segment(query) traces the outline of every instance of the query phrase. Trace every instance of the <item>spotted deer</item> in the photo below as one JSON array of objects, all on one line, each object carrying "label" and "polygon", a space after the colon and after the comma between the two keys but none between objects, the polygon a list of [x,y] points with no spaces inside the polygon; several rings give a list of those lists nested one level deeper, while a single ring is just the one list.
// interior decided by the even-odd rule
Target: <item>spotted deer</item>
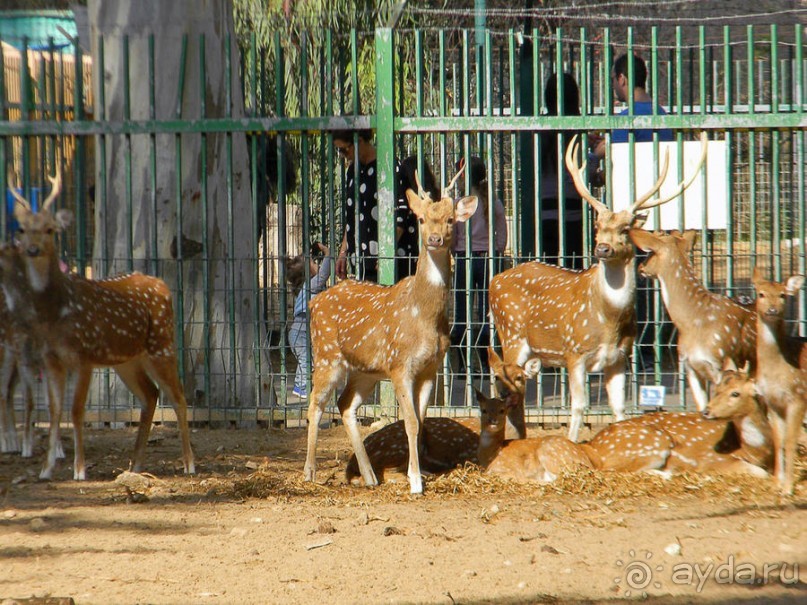
[{"label": "spotted deer", "polygon": [[[428,453],[428,458],[421,461],[421,470],[433,473],[442,473],[463,465],[466,462],[476,463],[479,440],[479,434],[460,421],[443,417],[426,417],[422,423],[422,437],[424,448]],[[383,427],[365,437],[364,446],[377,479],[383,482],[385,471],[389,469],[402,470],[406,468],[409,458],[408,442],[403,419]],[[352,454],[346,468],[346,479],[349,484],[361,476],[356,455]]]},{"label": "spotted deer", "polygon": [[[577,444],[589,458],[595,469],[623,472],[649,471],[662,473],[665,477],[676,472],[734,472],[766,477],[768,467],[765,451],[772,452],[769,438],[770,429],[764,417],[760,418],[759,407],[748,405],[736,408],[721,407],[722,411],[713,411],[714,417],[705,417],[698,413],[676,413],[654,412],[613,423],[596,433],[588,443]],[[523,369],[512,363],[504,363],[493,349],[489,349],[488,355],[500,395],[512,400],[511,407],[523,400],[523,387],[526,382]],[[716,399],[733,390],[733,383],[725,379],[716,386]]]},{"label": "spotted deer", "polygon": [[520,404],[518,397],[512,393],[505,397],[489,398],[476,389],[477,402],[480,410],[480,430],[478,456],[479,465],[486,472],[509,478],[519,482],[534,481],[545,483],[554,481],[561,472],[579,467],[593,468],[594,465],[585,449],[580,445],[560,436],[539,437],[507,440],[505,434],[508,414],[511,408]]},{"label": "spotted deer", "polygon": [[[643,226],[647,216],[640,212],[668,202],[678,196],[693,182],[705,160],[708,141],[704,133],[700,161],[689,179],[678,184],[672,193],[662,198],[654,198],[666,177],[669,165],[669,154],[665,156],[660,176],[652,188],[625,210],[613,212],[591,193],[584,182],[586,163],[580,166],[575,163],[579,145],[574,137],[566,151],[565,162],[578,191],[597,213],[595,257],[600,261],[583,271],[549,265],[539,261],[528,262],[501,273],[492,279],[489,293],[492,318],[502,344],[504,361],[523,367],[528,378],[535,377],[542,365],[564,367],[568,369],[571,399],[571,418],[568,435],[570,439],[577,441],[587,400],[585,385],[586,372],[604,372],[609,404],[616,420],[624,419],[625,373],[637,330],[635,312],[635,253],[628,236],[629,230]],[[520,436],[525,436],[523,403],[510,411],[509,419]]]},{"label": "spotted deer", "polygon": [[772,426],[775,458],[775,474],[782,492],[789,495],[794,493],[796,448],[807,409],[807,343],[787,336],[784,316],[787,298],[796,295],[804,282],[804,276],[794,274],[783,283],[766,281],[759,270],[755,269],[753,276],[753,284],[757,294],[756,304],[757,318],[757,359],[756,384],[768,407],[768,418]]},{"label": "spotted deer", "polygon": [[352,280],[343,281],[312,298],[310,306],[313,365],[312,389],[308,413],[308,443],[304,474],[307,481],[315,480],[318,428],[325,406],[336,388],[344,382],[345,386],[338,398],[338,408],[351,441],[365,486],[375,486],[378,482],[367,454],[357,425],[356,410],[368,397],[379,380],[386,377],[391,380],[405,425],[409,450],[408,476],[411,494],[422,493],[418,445],[420,441],[420,425],[431,397],[438,367],[449,345],[448,297],[452,279],[451,253],[454,223],[466,221],[475,211],[478,200],[473,196],[460,199],[455,205],[449,194],[449,189],[460,175],[460,171],[438,201],[432,201],[418,183],[419,194],[407,189],[408,202],[419,223],[421,247],[415,274],[390,286]]},{"label": "spotted deer", "polygon": [[729,298],[709,291],[698,279],[687,257],[698,232],[658,234],[636,229],[630,231],[630,238],[638,249],[651,254],[639,267],[639,274],[658,280],[664,305],[678,333],[677,345],[679,360],[685,364],[688,383],[699,411],[704,410],[708,401],[708,384],[719,380],[725,361],[729,360],[735,369],[744,366],[746,362],[756,363],[756,319],[753,309],[741,305]]},{"label": "spotted deer", "polygon": [[[33,313],[28,303],[29,293],[26,286],[21,260],[18,253],[8,244],[1,244],[0,249],[0,452],[20,452],[23,457],[31,457],[33,453],[33,415],[34,403],[33,394],[41,367],[40,348],[31,327]],[[14,409],[14,394],[16,386],[21,380],[24,391],[24,405],[22,443],[18,439]],[[5,287],[6,281],[19,284],[19,288]]]},{"label": "spotted deer", "polygon": [[[72,215],[64,209],[54,214],[49,209],[61,189],[61,174],[57,162],[56,177],[50,177],[52,192],[37,213],[26,200],[15,191],[15,216],[20,226],[17,238],[25,279],[30,290],[29,304],[35,315],[33,328],[41,342],[47,384],[51,423],[58,427],[64,400],[67,372],[77,373],[72,410],[75,449],[73,475],[76,480],[86,479],[83,439],[85,404],[93,368],[111,366],[142,404],[139,428],[134,450],[133,469],[137,472],[143,468],[145,449],[160,389],[171,398],[176,415],[182,444],[183,467],[186,473],[195,473],[195,465],[189,437],[186,400],[179,381],[174,334],[174,318],[170,290],[161,279],[136,273],[106,280],[89,280],[74,274],[64,275],[59,267],[54,235],[69,224]],[[51,430],[46,463],[39,477],[50,480],[56,463],[58,433]]]}]

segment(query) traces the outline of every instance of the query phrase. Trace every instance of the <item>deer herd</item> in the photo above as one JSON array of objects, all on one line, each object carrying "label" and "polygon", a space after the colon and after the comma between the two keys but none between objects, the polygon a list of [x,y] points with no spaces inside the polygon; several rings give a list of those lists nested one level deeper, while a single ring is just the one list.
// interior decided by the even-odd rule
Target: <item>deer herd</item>
[{"label": "deer herd", "polygon": [[[797,296],[805,278],[795,274],[782,283],[767,281],[757,268],[751,280],[757,295],[753,308],[708,290],[698,279],[689,259],[695,233],[645,231],[646,211],[680,196],[694,181],[707,157],[706,135],[697,168],[662,198],[659,194],[670,164],[666,155],[654,186],[623,211],[613,212],[587,189],[575,137],[566,150],[565,163],[578,191],[596,213],[595,264],[585,270],[572,270],[535,261],[522,263],[493,277],[489,287],[490,316],[502,353],[490,346],[488,356],[497,396],[476,391],[480,418],[463,421],[427,416],[439,370],[449,346],[453,224],[469,220],[477,206],[476,196],[454,201],[449,193],[462,171],[455,176],[439,200],[432,200],[421,186],[405,193],[419,224],[421,247],[415,274],[390,287],[346,279],[312,298],[310,305],[313,368],[304,477],[315,481],[318,429],[326,406],[338,390],[337,405],[354,452],[346,471],[348,481],[376,486],[388,468],[406,469],[411,493],[423,492],[422,472],[440,473],[471,461],[485,472],[523,481],[549,482],[576,466],[614,472],[735,472],[757,477],[774,476],[784,494],[794,493],[797,450],[807,407],[807,343],[788,335],[784,316],[787,298]],[[70,223],[70,213],[51,209],[62,188],[58,167],[48,196],[37,211],[12,187],[19,230],[13,243],[0,246],[0,452],[33,456],[33,393],[41,374],[50,412],[50,431],[42,479],[51,479],[58,458],[64,457],[59,431],[68,373],[77,374],[71,410],[74,441],[73,478],[86,480],[83,437],[85,403],[94,367],[111,367],[143,406],[132,461],[133,471],[143,469],[149,432],[160,392],[169,397],[177,415],[185,474],[196,472],[187,419],[187,405],[178,374],[173,305],[169,287],[158,278],[136,273],[96,280],[60,271],[56,235]],[[625,418],[626,373],[637,332],[636,273],[658,282],[665,309],[677,332],[677,350],[698,412],[656,412]],[[527,386],[544,365],[567,369],[572,412],[567,435],[528,436],[525,415]],[[362,438],[356,412],[383,379],[390,380],[403,418]],[[587,395],[586,374],[602,372],[614,421],[585,442],[579,442]],[[13,404],[17,382],[23,387],[23,431],[19,440]],[[637,268],[635,249],[650,255]]]}]

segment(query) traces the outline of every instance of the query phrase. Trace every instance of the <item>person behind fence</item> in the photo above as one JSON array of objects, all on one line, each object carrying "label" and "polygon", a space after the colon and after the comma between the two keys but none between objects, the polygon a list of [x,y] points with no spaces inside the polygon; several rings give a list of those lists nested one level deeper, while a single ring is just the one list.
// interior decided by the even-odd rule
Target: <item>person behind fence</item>
[{"label": "person behind fence", "polygon": [[[617,100],[627,104],[631,94],[633,99],[633,115],[653,115],[654,111],[652,98],[646,89],[648,72],[645,61],[637,55],[622,54],[615,60],[611,74],[612,87]],[[591,150],[590,160],[598,160],[604,158],[606,154],[606,147],[605,136],[592,132],[589,136],[589,143]],[[653,129],[637,129],[633,130],[635,143],[653,141]],[[629,129],[617,129],[611,133],[611,143],[626,143],[629,139]],[[661,129],[657,131],[659,141],[674,141],[672,129]],[[629,62],[632,57],[634,74],[634,88],[630,91],[628,80]],[[667,114],[663,107],[657,104],[655,113],[659,115]],[[628,115],[629,110],[627,106],[616,115]]]},{"label": "person behind fence", "polygon": [[[359,148],[355,147],[353,130],[338,130],[333,133],[333,143],[339,155],[348,162],[345,184],[344,232],[336,263],[336,275],[341,279],[347,278],[349,259],[353,261],[356,277],[361,280],[378,281],[378,259],[379,249],[378,220],[377,153],[372,141],[372,132],[368,129],[357,130]],[[415,220],[409,208],[404,189],[400,184],[400,164],[396,164],[395,186],[396,256],[405,257],[418,257],[419,249],[417,229],[412,233],[404,227]],[[354,165],[358,154],[358,174]],[[356,200],[356,179],[358,179],[358,197]]]},{"label": "person behind fence", "polygon": [[[582,200],[564,163],[563,157],[572,135],[565,133],[561,134],[561,158],[558,154],[558,131],[542,131],[541,136],[540,164],[541,170],[540,190],[541,194],[541,259],[548,263],[559,264],[562,256],[565,267],[583,269],[583,214],[584,210]],[[553,74],[548,78],[544,90],[545,103],[548,116],[580,116],[579,93],[577,83],[571,74],[563,73],[561,82],[563,97],[562,106],[558,94],[557,75]],[[563,174],[563,215],[564,251],[560,247],[559,174]]]},{"label": "person behind fence", "polygon": [[[417,219],[411,211],[406,213],[396,213],[396,234],[401,230],[396,251],[396,281],[415,273],[417,262],[419,256],[418,225]],[[419,193],[415,177],[415,171],[422,187],[429,195],[435,202],[441,198],[441,192],[435,176],[428,163],[424,160],[421,168],[417,155],[411,155],[401,160],[399,168],[399,177],[396,181],[396,198],[405,197],[407,188]]]},{"label": "person behind fence", "polygon": [[[479,203],[470,220],[470,248],[466,244],[466,225],[458,222],[454,228],[455,285],[454,292],[454,322],[451,333],[452,345],[467,346],[466,338],[470,338],[473,353],[478,354],[483,370],[487,364],[487,347],[489,339],[488,304],[488,284],[493,275],[488,268],[492,259],[494,275],[496,273],[507,245],[507,228],[504,205],[497,197],[493,204],[493,246],[494,258],[490,259],[489,226],[490,222],[487,177],[485,163],[481,158],[475,156],[470,158],[470,194],[478,197]],[[458,170],[464,166],[465,159],[461,159],[456,166]],[[470,367],[472,363],[468,362],[463,365]],[[460,355],[465,353],[461,348]]]},{"label": "person behind fence", "polygon": [[[308,303],[312,297],[322,291],[327,287],[331,269],[331,260],[329,247],[317,241],[310,255],[297,255],[287,260],[286,267],[287,279],[295,296],[292,322],[289,328],[289,343],[298,362],[292,394],[302,399],[307,398],[307,378],[309,370],[308,354],[309,348],[309,338]],[[306,263],[308,263],[308,274],[311,278],[306,282]],[[319,265],[315,259],[321,257]]]}]

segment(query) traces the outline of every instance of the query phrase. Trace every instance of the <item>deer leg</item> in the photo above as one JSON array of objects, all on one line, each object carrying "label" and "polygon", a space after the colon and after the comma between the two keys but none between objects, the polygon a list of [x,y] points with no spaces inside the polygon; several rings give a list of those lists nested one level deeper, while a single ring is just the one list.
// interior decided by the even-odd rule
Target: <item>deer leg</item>
[{"label": "deer leg", "polygon": [[[24,363],[20,367],[20,372],[23,380],[25,404],[24,413],[24,420],[22,442],[22,457],[33,457],[33,412],[34,406],[33,391],[35,382],[33,370],[28,364]],[[61,445],[61,440],[58,444]]]},{"label": "deer leg", "polygon": [[314,481],[316,472],[316,448],[319,426],[325,407],[334,390],[343,377],[343,373],[338,367],[324,364],[318,367],[315,366],[312,378],[312,389],[310,395],[308,412],[307,451],[304,469],[304,477],[306,481]]},{"label": "deer leg", "polygon": [[409,461],[407,474],[410,485],[410,494],[421,494],[423,490],[418,448],[421,424],[413,398],[414,386],[412,380],[405,376],[397,376],[393,381],[398,402],[404,420],[409,450]]},{"label": "deer leg", "polygon": [[45,371],[50,419],[49,439],[47,457],[45,465],[40,473],[39,478],[45,480],[51,480],[53,471],[61,444],[59,430],[65,392],[66,371],[62,365],[54,360],[46,360],[46,367]]},{"label": "deer leg", "polygon": [[135,361],[117,366],[114,369],[123,382],[141,403],[141,410],[137,435],[135,443],[132,468],[133,472],[142,472],[144,467],[145,451],[153,420],[159,393],[158,389],[143,366],[141,361]]},{"label": "deer leg", "polygon": [[698,411],[702,412],[708,403],[708,396],[705,381],[695,370],[689,363],[687,363],[686,370],[687,380],[697,407]]},{"label": "deer leg", "polygon": [[74,480],[82,481],[86,479],[86,473],[83,442],[83,423],[86,401],[93,369],[89,366],[84,366],[79,368],[75,387],[72,411],[72,419],[74,435]]},{"label": "deer leg", "polygon": [[768,419],[771,426],[774,450],[774,475],[781,486],[785,481],[784,466],[784,442],[786,431],[785,420],[775,411],[771,408],[768,409]]},{"label": "deer leg", "polygon": [[349,378],[346,386],[339,398],[337,404],[354,451],[365,486],[374,486],[379,484],[366,450],[358,425],[356,414],[357,409],[370,395],[377,381],[376,379],[359,375],[354,375]]},{"label": "deer leg", "polygon": [[0,368],[0,395],[3,399],[0,403],[0,452],[7,453],[19,451],[19,443],[16,428],[13,397],[16,378],[16,361],[14,351],[3,346],[0,350],[2,357],[2,364]]},{"label": "deer leg", "polygon": [[606,383],[606,388],[609,404],[612,410],[615,422],[621,421],[625,419],[625,406],[626,364],[623,357],[619,362],[611,366],[604,368],[604,375]]},{"label": "deer leg", "polygon": [[781,485],[781,490],[783,494],[790,495],[794,494],[795,468],[795,460],[798,440],[802,429],[802,424],[805,414],[805,405],[807,405],[804,401],[793,401],[787,406],[785,425],[785,431],[783,449],[783,469],[784,481]]},{"label": "deer leg", "polygon": [[195,474],[195,462],[190,441],[187,414],[187,402],[179,380],[176,357],[172,356],[162,357],[157,359],[149,358],[148,365],[149,374],[155,379],[160,388],[161,392],[169,396],[177,418],[177,423],[180,434],[184,469],[184,474]]},{"label": "deer leg", "polygon": [[579,433],[582,423],[582,417],[587,401],[585,390],[585,364],[582,360],[574,364],[570,364],[569,369],[569,381],[571,400],[571,419],[569,429],[568,438],[572,441],[576,442],[579,437]]}]

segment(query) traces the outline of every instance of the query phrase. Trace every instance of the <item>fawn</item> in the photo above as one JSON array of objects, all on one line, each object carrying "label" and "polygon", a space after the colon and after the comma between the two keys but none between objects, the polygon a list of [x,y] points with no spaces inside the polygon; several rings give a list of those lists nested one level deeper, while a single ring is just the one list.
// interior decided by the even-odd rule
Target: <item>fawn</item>
[{"label": "fawn", "polygon": [[807,408],[807,343],[790,337],[786,333],[784,316],[787,297],[795,296],[804,283],[804,276],[794,274],[784,283],[766,281],[756,268],[753,275],[753,284],[757,293],[756,305],[757,317],[757,357],[756,384],[768,407],[768,418],[772,426],[775,458],[775,474],[782,492],[789,495],[794,493],[796,448]]},{"label": "fawn", "polygon": [[308,445],[304,471],[306,480],[314,481],[316,471],[316,446],[319,423],[326,404],[337,386],[347,381],[338,399],[338,408],[351,441],[365,486],[373,486],[378,484],[357,425],[356,410],[368,397],[379,380],[385,377],[391,379],[406,428],[409,455],[408,474],[411,494],[419,494],[423,491],[419,460],[420,426],[431,397],[438,367],[449,345],[448,297],[452,281],[451,253],[454,223],[466,221],[475,211],[478,200],[473,196],[460,199],[455,205],[448,192],[463,171],[461,170],[444,191],[441,200],[433,202],[418,182],[419,193],[407,189],[408,202],[419,223],[421,246],[416,272],[392,286],[346,280],[316,295],[310,302],[313,363],[313,383],[308,412]]}]

